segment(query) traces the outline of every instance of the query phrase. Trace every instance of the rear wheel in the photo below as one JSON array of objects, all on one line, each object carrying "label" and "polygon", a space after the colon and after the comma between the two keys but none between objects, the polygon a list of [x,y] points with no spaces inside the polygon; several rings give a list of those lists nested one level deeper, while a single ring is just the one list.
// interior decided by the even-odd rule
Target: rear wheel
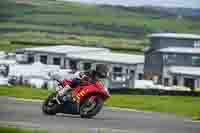
[{"label": "rear wheel", "polygon": [[91,118],[99,113],[103,106],[103,100],[100,96],[96,95],[94,97],[94,95],[92,96],[88,96],[90,97],[86,98],[85,102],[80,106],[80,116],[83,118]]},{"label": "rear wheel", "polygon": [[42,110],[44,114],[52,115],[56,115],[54,114],[58,113],[59,109],[60,109],[61,105],[57,103],[57,102],[54,98],[56,97],[56,93],[52,93],[44,102],[42,106]]}]

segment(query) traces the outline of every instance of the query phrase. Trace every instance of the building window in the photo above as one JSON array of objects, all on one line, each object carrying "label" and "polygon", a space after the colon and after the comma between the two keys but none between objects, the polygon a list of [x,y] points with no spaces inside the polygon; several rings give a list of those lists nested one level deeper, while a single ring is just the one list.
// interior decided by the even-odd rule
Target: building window
[{"label": "building window", "polygon": [[164,54],[164,59],[165,63],[169,65],[170,64],[176,64],[177,60],[177,54],[166,54],[165,56]]},{"label": "building window", "polygon": [[126,74],[129,74],[129,69],[126,69]]},{"label": "building window", "polygon": [[157,55],[156,54],[152,54],[151,56],[151,60],[150,60],[152,65],[154,65],[158,64]]},{"label": "building window", "polygon": [[164,54],[163,56],[163,60],[166,62],[168,59],[168,54]]},{"label": "building window", "polygon": [[174,77],[173,78],[173,85],[177,86],[178,85],[178,81],[176,76]]},{"label": "building window", "polygon": [[61,58],[58,57],[54,57],[53,60],[53,64],[56,65],[61,65]]},{"label": "building window", "polygon": [[30,55],[28,57],[28,62],[29,64],[34,63],[34,56]]},{"label": "building window", "polygon": [[192,65],[198,65],[199,67],[200,63],[200,57],[196,56],[193,56],[192,59]]},{"label": "building window", "polygon": [[143,75],[144,74],[140,73],[138,75],[138,80],[142,80],[143,79]]},{"label": "building window", "polygon": [[193,91],[195,87],[195,79],[189,78],[184,78],[184,86],[187,87],[188,87]]},{"label": "building window", "polygon": [[130,70],[130,74],[133,75],[135,75],[135,71],[134,70]]},{"label": "building window", "polygon": [[45,55],[41,55],[40,58],[40,62],[44,64],[47,64],[47,56]]},{"label": "building window", "polygon": [[168,56],[168,60],[167,63],[170,64],[176,64],[177,60],[176,59],[176,54],[173,54]]},{"label": "building window", "polygon": [[71,60],[70,59],[69,64],[70,69],[75,70],[77,70],[77,61],[75,60]]},{"label": "building window", "polygon": [[165,86],[169,86],[169,78],[164,78],[164,84]]},{"label": "building window", "polygon": [[122,67],[113,67],[113,79],[115,80],[122,81],[123,80],[122,77],[123,79],[122,75],[123,77],[122,71]]},{"label": "building window", "polygon": [[194,41],[194,48],[200,48],[200,40],[196,41]]},{"label": "building window", "polygon": [[114,72],[122,73],[122,67],[114,67],[113,69],[113,73]]},{"label": "building window", "polygon": [[92,66],[92,64],[87,62],[88,63],[84,63],[83,70],[84,68],[84,71],[90,70]]},{"label": "building window", "polygon": [[130,70],[130,75],[133,76],[135,75],[135,71],[134,70]]}]

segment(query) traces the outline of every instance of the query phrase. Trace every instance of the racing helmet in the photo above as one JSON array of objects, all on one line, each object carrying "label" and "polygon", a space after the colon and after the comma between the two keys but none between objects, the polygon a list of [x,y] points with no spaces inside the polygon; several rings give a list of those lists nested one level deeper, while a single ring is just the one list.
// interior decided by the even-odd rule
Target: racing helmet
[{"label": "racing helmet", "polygon": [[105,64],[98,64],[97,63],[96,68],[95,72],[96,70],[96,75],[100,78],[107,78],[108,76],[108,74],[109,70],[107,65]]}]

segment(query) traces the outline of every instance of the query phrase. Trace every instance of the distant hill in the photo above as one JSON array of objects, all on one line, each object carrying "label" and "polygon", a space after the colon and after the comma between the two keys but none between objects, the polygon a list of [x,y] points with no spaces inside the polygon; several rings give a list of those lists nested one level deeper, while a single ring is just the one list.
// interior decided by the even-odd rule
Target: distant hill
[{"label": "distant hill", "polygon": [[117,6],[106,5],[102,5],[100,6],[109,7],[116,7],[129,11],[127,10],[132,11],[134,11],[140,13],[147,13],[152,12],[150,13],[158,14],[162,16],[179,16],[186,17],[199,18],[200,16],[200,7],[199,9],[197,8],[183,8],[167,7],[163,7],[149,6],[145,6],[133,7]]},{"label": "distant hill", "polygon": [[171,15],[178,16],[191,17],[196,18],[200,17],[200,7],[199,9],[187,8],[169,8],[159,7],[155,7],[153,8],[159,12],[163,13],[167,13]]},{"label": "distant hill", "polygon": [[186,16],[195,17],[199,17],[200,15],[200,1],[196,0],[191,0],[187,1],[181,0],[166,0],[168,1],[160,0],[129,0],[123,1],[125,0],[103,0],[99,1],[93,0],[62,0],[65,1],[72,1],[92,4],[103,5],[123,7],[132,8],[138,8],[136,7],[142,8],[146,8],[152,10],[156,10],[160,12],[160,13],[173,15]]},{"label": "distant hill", "polygon": [[[97,46],[101,45],[118,51],[127,52],[138,52],[142,53],[145,46],[148,45],[148,39],[146,35],[157,32],[170,32],[193,33],[200,34],[200,25],[199,20],[189,17],[188,16],[190,10],[186,11],[181,9],[172,9],[153,7],[126,7],[120,6],[96,5],[92,5],[52,0],[0,0],[0,50],[14,50],[21,47],[32,47],[44,44],[65,44],[89,46]],[[181,12],[181,17],[178,16]]]},{"label": "distant hill", "polygon": [[62,0],[65,1],[80,2],[84,3],[93,4],[101,5],[104,4],[108,5],[119,6],[134,7],[150,6],[155,7],[162,7],[179,8],[200,8],[200,1],[198,0],[125,0],[127,1],[121,0],[89,0]]}]

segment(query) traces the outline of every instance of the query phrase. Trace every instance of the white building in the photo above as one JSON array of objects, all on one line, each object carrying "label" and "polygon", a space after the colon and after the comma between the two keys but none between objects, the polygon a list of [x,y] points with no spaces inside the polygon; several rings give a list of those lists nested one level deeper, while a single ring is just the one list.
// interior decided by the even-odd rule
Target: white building
[{"label": "white building", "polygon": [[22,84],[31,85],[37,88],[41,88],[50,81],[52,80],[50,76],[51,73],[61,70],[59,66],[51,65],[46,65],[39,62],[36,62],[32,64],[13,64],[13,65],[9,67],[9,72],[8,77],[11,84]]},{"label": "white building", "polygon": [[90,68],[95,68],[96,64],[104,64],[108,65],[110,74],[109,84],[109,88],[134,88],[134,84],[135,80],[144,78],[143,77],[143,72],[144,56],[140,55],[123,54],[117,53],[105,52],[101,52],[97,53],[89,53],[71,54],[66,57],[66,58],[77,61],[79,65],[78,64],[78,69],[83,70],[92,69]]},{"label": "white building", "polygon": [[87,70],[92,69],[96,67],[96,64],[105,64],[109,66],[110,77],[107,84],[109,88],[114,88],[118,89],[123,88],[134,88],[135,82],[135,80],[139,79],[143,79],[144,56],[140,55],[123,54],[110,52],[108,49],[104,48],[83,47],[77,46],[50,46],[50,47],[28,48],[18,50],[17,52],[23,55],[25,60],[22,62],[27,63],[31,63],[36,61],[40,61],[44,64],[58,65],[62,68],[68,69],[83,70]]},{"label": "white building", "polygon": [[109,50],[104,48],[85,47],[75,46],[63,45],[59,45],[60,46],[37,47],[35,48],[30,48],[18,49],[17,51],[19,59],[21,59],[21,62],[31,63],[35,62],[39,62],[38,61],[44,64],[54,65],[58,65],[62,68],[66,68],[70,65],[73,65],[73,62],[70,62],[70,60],[66,60],[65,57],[66,57],[70,54],[82,53],[95,52],[93,53],[100,52],[109,52]]}]

